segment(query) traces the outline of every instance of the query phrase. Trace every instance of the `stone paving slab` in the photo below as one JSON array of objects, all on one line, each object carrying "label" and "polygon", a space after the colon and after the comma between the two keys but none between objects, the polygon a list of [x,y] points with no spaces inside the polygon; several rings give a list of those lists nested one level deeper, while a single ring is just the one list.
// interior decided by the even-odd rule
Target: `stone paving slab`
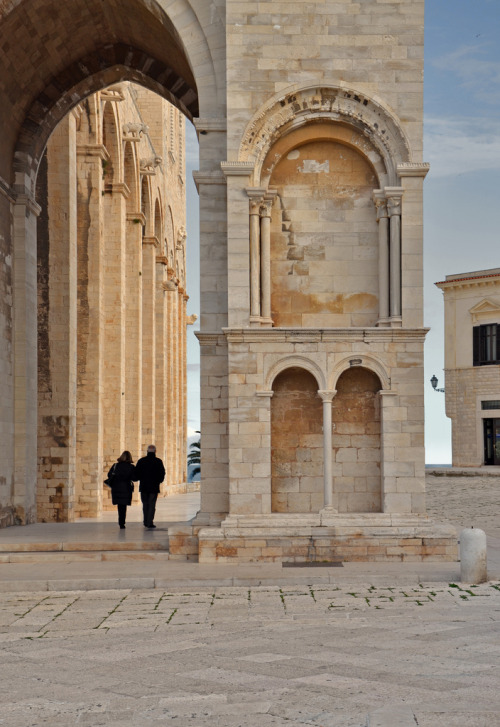
[{"label": "stone paving slab", "polygon": [[500,726],[500,581],[467,588],[455,583],[381,587],[357,584],[336,586],[324,584],[277,586],[149,590],[79,591],[46,593],[0,594],[0,634],[2,690],[0,696],[0,723],[15,727],[42,725],[157,725],[168,723],[200,727],[312,726],[317,727],[409,727],[412,723],[421,727]]}]

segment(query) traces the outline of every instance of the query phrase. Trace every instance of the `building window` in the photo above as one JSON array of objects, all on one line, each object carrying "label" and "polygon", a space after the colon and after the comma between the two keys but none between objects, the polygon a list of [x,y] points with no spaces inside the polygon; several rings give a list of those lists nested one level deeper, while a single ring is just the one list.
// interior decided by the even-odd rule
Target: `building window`
[{"label": "building window", "polygon": [[500,409],[500,400],[490,400],[486,401],[481,401],[481,406],[482,410],[495,410]]},{"label": "building window", "polygon": [[500,324],[489,324],[477,326],[473,328],[473,365],[477,366],[495,364],[500,364]]}]

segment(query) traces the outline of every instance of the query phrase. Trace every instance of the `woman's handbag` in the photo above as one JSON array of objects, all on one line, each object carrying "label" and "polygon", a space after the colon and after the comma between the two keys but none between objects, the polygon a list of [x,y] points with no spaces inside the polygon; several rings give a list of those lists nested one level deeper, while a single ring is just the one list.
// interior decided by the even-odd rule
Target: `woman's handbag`
[{"label": "woman's handbag", "polygon": [[104,480],[104,485],[105,485],[111,488],[113,484],[113,482],[115,475],[116,463],[115,463],[112,468],[111,474],[108,478]]}]

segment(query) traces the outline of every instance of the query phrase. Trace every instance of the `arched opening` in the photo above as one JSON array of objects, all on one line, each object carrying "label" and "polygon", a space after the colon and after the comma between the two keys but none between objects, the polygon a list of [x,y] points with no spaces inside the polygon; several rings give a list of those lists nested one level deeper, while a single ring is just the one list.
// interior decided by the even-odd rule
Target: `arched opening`
[{"label": "arched opening", "polygon": [[[154,93],[125,82],[99,93],[69,113],[54,131],[48,143],[37,178],[37,198],[42,209],[38,220],[38,332],[39,368],[37,520],[62,521],[97,515],[111,507],[109,491],[100,485],[108,470],[122,450],[129,449],[136,460],[153,440],[159,456],[169,465],[164,492],[185,482],[186,435],[187,418],[185,392],[186,284],[184,268],[177,267],[177,277],[169,269],[164,243],[166,225],[161,199],[171,196],[168,224],[183,230],[186,224],[185,171],[179,164],[173,169],[163,164],[156,145],[168,128],[164,123],[170,112],[183,121],[178,111]],[[92,145],[92,129],[98,129],[102,144]],[[176,124],[176,145],[184,145],[184,137]],[[157,139],[143,119],[158,128]],[[155,199],[152,221],[150,199]]]},{"label": "arched opening", "polygon": [[353,367],[344,371],[338,379],[336,387],[337,391],[332,403],[332,439],[334,470],[334,492],[337,498],[339,512],[381,512],[382,508],[380,463],[381,453],[380,402],[378,394],[382,387],[378,376],[371,371],[362,367]]},{"label": "arched opening", "polygon": [[273,512],[290,513],[294,512],[303,513],[318,512],[324,504],[323,475],[322,402],[317,395],[318,385],[313,375],[304,369],[297,367],[291,367],[281,372],[273,382],[273,396],[271,400],[271,508]]},{"label": "arched opening", "polygon": [[269,187],[277,192],[278,201],[274,206],[271,227],[271,317],[275,327],[355,327],[376,325],[378,317],[378,232],[372,193],[379,183],[374,167],[367,156],[366,141],[362,150],[358,144],[358,134],[341,125],[318,123],[305,126],[281,139],[270,151],[263,169],[273,168],[269,177]]}]

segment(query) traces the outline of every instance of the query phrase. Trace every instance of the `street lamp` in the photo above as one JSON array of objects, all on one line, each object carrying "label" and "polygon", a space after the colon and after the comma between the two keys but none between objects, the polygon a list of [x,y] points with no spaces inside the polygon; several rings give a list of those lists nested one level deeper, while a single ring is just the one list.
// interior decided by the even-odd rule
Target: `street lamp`
[{"label": "street lamp", "polygon": [[446,389],[442,388],[437,388],[438,380],[438,379],[434,374],[430,380],[430,382],[433,388],[436,392],[440,392],[444,393]]}]

